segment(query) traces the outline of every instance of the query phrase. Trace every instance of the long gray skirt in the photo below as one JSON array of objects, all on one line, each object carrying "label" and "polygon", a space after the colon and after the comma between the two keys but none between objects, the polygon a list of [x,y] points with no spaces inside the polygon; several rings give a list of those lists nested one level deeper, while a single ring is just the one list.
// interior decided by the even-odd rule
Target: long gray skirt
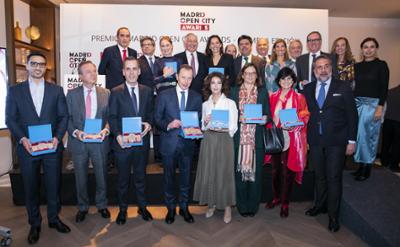
[{"label": "long gray skirt", "polygon": [[235,183],[234,174],[234,153],[233,140],[228,133],[224,133],[212,131],[206,131],[204,134],[204,138],[201,143],[199,158],[194,189],[193,198],[195,201],[199,201],[199,205],[207,205],[210,207],[215,205],[217,209],[225,209],[225,207],[235,205],[236,203]]}]

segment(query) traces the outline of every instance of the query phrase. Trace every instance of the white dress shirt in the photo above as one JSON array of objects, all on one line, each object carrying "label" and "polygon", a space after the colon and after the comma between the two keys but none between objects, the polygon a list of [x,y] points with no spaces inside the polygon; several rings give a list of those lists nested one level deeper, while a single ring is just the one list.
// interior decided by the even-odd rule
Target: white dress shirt
[{"label": "white dress shirt", "polygon": [[315,58],[316,58],[321,55],[321,51],[319,51],[315,53],[309,53],[309,67],[308,82],[311,82],[312,78],[312,70],[313,56],[311,55],[315,54],[316,55]]},{"label": "white dress shirt", "polygon": [[188,95],[188,91],[189,91],[188,89],[184,90],[181,89],[179,85],[180,84],[177,84],[176,89],[176,91],[178,99],[178,104],[179,108],[181,105],[181,92],[184,91],[185,93],[185,108],[187,107]]},{"label": "white dress shirt", "polygon": [[153,54],[152,56],[144,55],[147,60],[148,63],[151,69],[151,65],[150,58],[152,59],[152,63],[155,64],[155,57]]},{"label": "white dress shirt", "polygon": [[33,82],[32,78],[29,78],[29,86],[30,92],[34,105],[37,115],[40,117],[41,110],[43,102],[44,94],[45,82],[43,77],[39,83],[37,83]]},{"label": "white dress shirt", "polygon": [[[91,90],[92,90],[90,94],[91,102],[91,114],[90,118],[93,119],[96,117],[97,109],[97,99],[96,86],[93,86]],[[90,89],[83,85],[84,93],[84,100],[86,106],[86,99]]]},{"label": "white dress shirt", "polygon": [[238,128],[238,111],[236,107],[236,103],[232,100],[228,98],[223,94],[222,94],[218,100],[214,106],[214,104],[211,95],[202,105],[202,130],[207,130],[209,126],[205,126],[204,121],[207,115],[211,114],[211,113],[213,109],[224,110],[228,110],[229,112],[229,134],[232,138],[233,137]]},{"label": "white dress shirt", "polygon": [[[136,96],[137,110],[138,111],[137,114],[139,113],[139,102],[140,104],[139,99],[139,85],[138,82],[134,88],[135,96]],[[129,82],[125,82],[126,85],[128,89],[130,95],[132,98],[132,86],[127,83]]]},{"label": "white dress shirt", "polygon": [[196,75],[198,74],[199,64],[196,50],[194,53],[193,51],[193,53],[187,50],[185,51],[188,63],[188,65],[192,66],[191,65],[192,55],[190,54],[193,54],[194,58],[196,71]]}]

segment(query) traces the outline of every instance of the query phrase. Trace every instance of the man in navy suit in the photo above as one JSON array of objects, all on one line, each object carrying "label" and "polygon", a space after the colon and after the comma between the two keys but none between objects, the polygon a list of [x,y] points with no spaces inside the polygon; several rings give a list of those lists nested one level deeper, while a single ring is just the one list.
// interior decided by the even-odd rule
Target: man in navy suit
[{"label": "man in navy suit", "polygon": [[[55,228],[58,232],[65,233],[70,232],[70,228],[61,221],[58,216],[61,208],[59,196],[59,191],[63,145],[62,144],[62,139],[66,131],[68,122],[68,114],[66,100],[62,88],[51,83],[45,81],[44,76],[46,69],[46,57],[40,53],[32,53],[28,56],[26,68],[29,76],[27,81],[18,84],[10,88],[7,96],[6,105],[6,123],[13,136],[17,142],[16,152],[19,159],[19,163],[24,185],[25,202],[31,228],[28,237],[29,244],[34,244],[39,240],[41,228],[41,217],[39,203],[40,166],[43,165],[43,169],[47,195],[47,209],[48,227]],[[53,146],[57,148],[55,153],[45,154],[37,156],[31,156],[32,148],[28,131],[28,126],[38,125],[51,124],[53,139]]]},{"label": "man in navy suit", "polygon": [[[148,221],[153,219],[151,214],[146,208],[147,204],[145,194],[145,185],[146,167],[148,159],[149,143],[149,136],[148,132],[151,130],[151,126],[153,113],[153,90],[145,85],[138,84],[138,78],[141,73],[138,60],[133,57],[129,57],[124,61],[123,68],[123,73],[126,79],[124,83],[112,89],[110,97],[109,108],[109,122],[112,134],[115,136],[112,143],[112,148],[115,154],[116,165],[118,172],[117,184],[118,200],[120,210],[115,223],[120,225],[125,224],[127,215],[128,201],[127,197],[131,171],[131,165],[135,171],[133,173],[138,207],[138,212],[144,220]],[[142,134],[143,142],[142,146],[127,147],[122,140],[122,117],[142,117],[143,130]]]},{"label": "man in navy suit", "polygon": [[140,67],[141,72],[138,80],[140,84],[146,85],[147,86],[153,89],[155,87],[154,82],[154,70],[155,60],[160,58],[154,55],[155,49],[155,42],[151,37],[147,36],[144,36],[140,41],[140,43],[143,55],[138,59]]},{"label": "man in navy suit", "polygon": [[204,54],[197,51],[198,47],[198,40],[197,36],[193,33],[189,33],[183,39],[185,50],[184,52],[174,55],[181,60],[183,64],[187,64],[190,65],[193,71],[193,79],[190,88],[191,89],[201,94],[203,86],[204,79],[208,74],[206,62],[206,58]]},{"label": "man in navy suit", "polygon": [[106,88],[111,89],[116,86],[122,84],[125,80],[123,76],[122,71],[123,62],[126,58],[131,56],[136,58],[137,54],[136,50],[129,48],[129,46],[131,39],[131,35],[129,29],[126,27],[122,27],[117,30],[117,45],[112,46],[105,48],[102,54],[101,59],[98,70],[99,74],[106,75]]},{"label": "man in navy suit", "polygon": [[306,211],[306,215],[315,216],[321,213],[328,211],[329,221],[328,229],[333,232],[338,231],[340,227],[338,219],[339,215],[340,202],[342,193],[342,171],[345,164],[345,155],[350,155],[354,153],[355,149],[355,142],[357,135],[357,125],[358,117],[354,98],[349,84],[340,81],[332,77],[332,62],[330,58],[325,55],[318,56],[314,63],[314,71],[316,80],[306,85],[303,91],[310,113],[310,117],[307,128],[307,136],[310,149],[310,157],[312,164],[315,169],[316,191],[315,205]]},{"label": "man in navy suit", "polygon": [[179,169],[179,214],[183,216],[184,220],[189,223],[194,223],[193,217],[190,213],[188,207],[190,188],[191,167],[195,148],[195,140],[184,139],[180,134],[181,130],[180,111],[197,111],[200,120],[202,107],[202,96],[193,90],[189,89],[193,78],[193,71],[191,66],[185,64],[180,67],[177,77],[178,84],[175,88],[171,88],[163,91],[158,95],[154,117],[155,122],[157,126],[161,131],[160,146],[160,150],[162,157],[162,161],[164,168],[164,191],[165,201],[168,211],[165,220],[167,224],[172,224],[175,219],[176,210],[175,179],[175,165],[177,162]]}]

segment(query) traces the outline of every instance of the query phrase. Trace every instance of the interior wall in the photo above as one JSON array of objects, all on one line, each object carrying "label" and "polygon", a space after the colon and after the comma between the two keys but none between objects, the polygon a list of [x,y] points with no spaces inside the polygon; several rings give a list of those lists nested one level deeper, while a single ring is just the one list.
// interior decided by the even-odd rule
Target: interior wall
[{"label": "interior wall", "polygon": [[380,46],[378,53],[380,59],[385,60],[388,64],[390,72],[390,82],[389,87],[391,88],[400,84],[400,19],[386,19],[364,18],[347,18],[329,17],[329,42],[331,45],[336,38],[340,36],[344,36],[348,38],[353,53],[358,61],[359,60],[360,50],[360,44],[363,39],[370,36],[376,38]]},{"label": "interior wall", "polygon": [[5,14],[5,1],[0,1],[0,47],[6,47],[6,31]]},{"label": "interior wall", "polygon": [[30,39],[27,38],[25,33],[25,29],[30,26],[30,8],[28,4],[19,0],[15,0],[13,1],[14,9],[14,28],[16,25],[17,20],[19,23],[19,27],[21,28],[22,32],[22,41],[24,41],[30,43]]}]

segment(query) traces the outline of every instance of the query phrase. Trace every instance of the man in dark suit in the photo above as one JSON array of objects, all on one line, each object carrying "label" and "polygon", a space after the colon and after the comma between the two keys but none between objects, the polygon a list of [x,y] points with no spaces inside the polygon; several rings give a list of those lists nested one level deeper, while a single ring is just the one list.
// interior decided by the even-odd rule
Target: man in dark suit
[{"label": "man in dark suit", "polygon": [[[138,60],[133,57],[129,57],[124,61],[123,68],[123,73],[126,79],[125,83],[113,88],[111,92],[109,106],[109,122],[112,134],[115,136],[112,143],[112,148],[115,153],[116,166],[118,171],[117,185],[118,191],[118,201],[120,210],[115,223],[120,225],[125,224],[127,215],[128,201],[127,197],[131,171],[131,166],[133,166],[133,172],[138,208],[138,212],[146,222],[153,219],[151,213],[146,209],[147,204],[145,194],[145,185],[146,167],[148,159],[149,144],[150,140],[148,133],[151,129],[153,110],[153,90],[145,85],[138,84],[138,78],[141,72]],[[127,147],[122,140],[122,119],[125,117],[142,117],[143,130],[142,134],[143,142],[142,146]]]},{"label": "man in dark suit", "polygon": [[[313,63],[318,56],[323,55],[330,56],[330,54],[321,51],[322,39],[321,34],[317,31],[313,31],[307,35],[307,46],[309,53],[299,56],[296,60],[296,64],[297,76],[299,83],[299,88],[302,89],[304,85],[308,83],[316,80],[314,72],[312,67]],[[332,66],[333,77],[337,78],[337,71],[336,66]]]},{"label": "man in dark suit", "polygon": [[99,74],[106,75],[106,88],[111,90],[114,87],[124,82],[124,78],[122,73],[122,69],[123,61],[128,57],[137,57],[137,53],[136,50],[129,48],[129,46],[131,39],[131,35],[129,29],[126,27],[122,27],[117,30],[117,45],[112,46],[105,48],[102,54],[101,59],[98,70]]},{"label": "man in dark suit", "polygon": [[[238,39],[238,43],[239,51],[241,55],[237,57],[234,61],[234,77],[236,82],[237,78],[237,77],[245,64],[251,63],[255,64],[261,76],[263,84],[264,82],[265,84],[265,67],[266,63],[263,59],[258,56],[256,56],[252,55],[252,46],[253,42],[251,37],[247,35],[241,35]],[[233,86],[235,85],[230,85]]]},{"label": "man in dark suit", "polygon": [[[110,92],[109,90],[96,86],[97,78],[96,65],[89,61],[85,61],[79,64],[78,70],[79,76],[83,83],[83,85],[69,91],[67,95],[67,103],[69,115],[68,129],[69,139],[68,146],[71,152],[75,170],[75,175],[78,209],[75,219],[77,223],[84,221],[89,209],[89,199],[87,189],[88,163],[91,159],[96,180],[96,196],[95,200],[98,211],[102,217],[106,219],[110,217],[110,213],[107,208],[107,195],[106,191],[107,161],[106,157],[109,146],[107,135],[110,134],[108,120],[108,103]],[[102,143],[84,143],[86,133],[84,132],[85,122],[86,119],[102,119],[102,130],[98,133],[101,137]]]},{"label": "man in dark suit", "polygon": [[181,127],[180,114],[181,111],[197,111],[200,120],[202,105],[202,96],[193,90],[189,89],[193,78],[193,71],[191,66],[183,64],[180,68],[177,77],[178,84],[175,88],[171,88],[163,91],[158,95],[154,117],[157,127],[161,130],[160,147],[164,169],[164,192],[165,200],[168,211],[165,220],[167,224],[171,224],[175,221],[176,207],[175,170],[176,166],[175,161],[177,162],[179,169],[179,207],[180,205],[179,214],[183,216],[184,220],[189,223],[194,223],[193,217],[190,213],[188,207],[190,188],[191,167],[195,148],[195,140],[185,139],[180,136]]},{"label": "man in dark suit", "polygon": [[190,89],[191,89],[201,94],[203,86],[204,79],[208,74],[206,62],[206,58],[204,54],[197,51],[198,47],[198,39],[196,35],[192,33],[188,33],[183,39],[185,50],[184,52],[174,55],[181,60],[183,64],[187,64],[190,65],[193,71],[193,80],[191,84]]},{"label": "man in dark suit", "polygon": [[267,64],[270,62],[270,56],[268,55],[269,47],[269,42],[268,38],[261,37],[263,38],[258,38],[256,44],[256,50],[259,57],[263,59],[264,63]]},{"label": "man in dark suit", "polygon": [[[45,81],[44,76],[46,69],[46,57],[40,53],[32,53],[28,56],[26,68],[28,72],[28,80],[11,87],[7,95],[6,106],[6,123],[11,133],[17,142],[16,152],[19,159],[19,163],[24,185],[25,202],[31,228],[28,237],[29,244],[34,244],[39,240],[41,228],[41,217],[39,203],[40,166],[43,165],[44,177],[47,195],[47,209],[48,227],[55,228],[58,232],[65,233],[70,232],[70,228],[61,221],[58,216],[61,208],[59,196],[59,191],[63,145],[62,144],[62,139],[67,128],[68,120],[68,114],[65,96],[61,87]],[[28,131],[28,126],[38,125],[51,124],[53,139],[52,144],[56,149],[56,153],[45,154],[37,156],[31,156],[32,148]]]},{"label": "man in dark suit", "polygon": [[138,59],[140,67],[141,72],[138,80],[140,84],[142,84],[154,89],[155,85],[154,84],[154,70],[155,60],[160,58],[154,55],[155,49],[155,42],[151,37],[147,36],[144,36],[140,41],[140,43],[143,55]]},{"label": "man in dark suit", "polygon": [[344,83],[332,77],[332,62],[330,58],[325,55],[318,56],[314,63],[314,72],[317,80],[306,85],[303,91],[307,102],[308,108],[311,114],[307,129],[307,136],[310,149],[310,157],[312,164],[315,169],[316,191],[315,205],[306,211],[306,215],[315,216],[321,213],[328,211],[329,221],[328,229],[333,232],[338,231],[340,227],[338,219],[342,190],[342,172],[345,162],[345,155],[350,155],[354,153],[355,149],[355,142],[357,135],[357,125],[358,117],[354,98],[349,84]]}]

